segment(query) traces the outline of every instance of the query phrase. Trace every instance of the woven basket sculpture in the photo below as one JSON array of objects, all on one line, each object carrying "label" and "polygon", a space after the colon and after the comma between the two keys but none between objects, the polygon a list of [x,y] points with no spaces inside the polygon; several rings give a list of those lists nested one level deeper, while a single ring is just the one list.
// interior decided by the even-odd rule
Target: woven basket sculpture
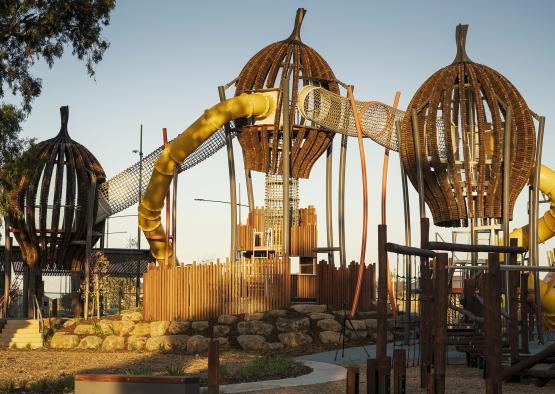
[{"label": "woven basket sculpture", "polygon": [[[535,150],[535,130],[531,114],[524,99],[510,81],[493,69],[471,61],[464,50],[468,25],[459,25],[456,30],[457,54],[454,62],[436,72],[424,82],[412,98],[403,121],[400,137],[400,151],[404,168],[413,185],[417,188],[417,165],[413,136],[412,111],[417,110],[417,127],[423,172],[425,200],[432,213],[435,225],[450,227],[467,226],[469,219],[476,218],[478,222],[485,223],[502,217],[503,167],[503,141],[507,107],[512,107],[510,158],[510,218],[517,197],[528,181],[532,169]],[[443,121],[443,127],[438,127],[436,120]]]},{"label": "woven basket sculpture", "polygon": [[[56,137],[39,143],[38,152],[41,164],[20,181],[19,187],[10,195],[10,219],[15,236],[21,248],[24,261],[31,267],[37,267],[79,271],[85,254],[85,244],[87,223],[88,196],[91,185],[91,172],[99,183],[105,180],[105,174],[100,164],[90,151],[70,138],[67,128],[69,112],[68,107],[61,107],[61,129]],[[93,232],[92,245],[98,241],[103,222],[94,225]],[[93,213],[98,208],[95,195]]]},{"label": "woven basket sculpture", "polygon": [[[249,60],[242,70],[237,80],[236,95],[254,90],[269,88],[280,88],[289,73],[291,85],[290,105],[291,145],[290,155],[291,159],[291,175],[295,178],[308,178],[313,164],[329,145],[334,137],[333,133],[315,125],[300,124],[300,116],[297,109],[298,91],[306,84],[320,86],[336,93],[339,91],[333,72],[325,60],[314,50],[303,43],[300,38],[300,30],[305,10],[300,8],[297,12],[294,30],[287,40],[274,43],[262,49]],[[282,131],[279,124],[280,117],[276,115],[276,119],[273,125],[253,125],[244,120],[237,121],[239,132],[238,137],[243,150],[246,169],[273,174],[282,174],[281,151]],[[281,94],[278,98],[278,108],[282,108]]]}]

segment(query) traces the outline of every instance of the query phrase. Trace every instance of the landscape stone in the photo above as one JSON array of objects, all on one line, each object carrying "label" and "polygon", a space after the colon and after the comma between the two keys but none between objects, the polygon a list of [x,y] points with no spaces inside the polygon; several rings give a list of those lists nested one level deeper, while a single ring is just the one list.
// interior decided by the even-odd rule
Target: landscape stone
[{"label": "landscape stone", "polygon": [[327,308],[326,305],[310,304],[296,304],[291,306],[291,310],[292,309],[300,313],[308,314],[315,313],[321,313],[325,312]]},{"label": "landscape stone", "polygon": [[245,314],[244,319],[246,321],[255,321],[262,320],[264,316],[264,313],[253,313],[249,314]]},{"label": "landscape stone", "polygon": [[346,335],[351,339],[359,339],[366,338],[368,335],[368,331],[366,330],[356,330],[346,329]]},{"label": "landscape stone", "polygon": [[317,321],[317,327],[324,331],[329,331],[340,332],[342,328],[342,326],[339,322],[334,319],[323,319]]},{"label": "landscape stone", "polygon": [[219,343],[219,348],[220,350],[224,349],[229,349],[229,342],[228,338],[224,337],[219,337],[215,338]]},{"label": "landscape stone", "polygon": [[145,348],[148,351],[170,351],[172,346],[170,341],[167,336],[157,336],[155,337],[151,337],[146,341]]},{"label": "landscape stone", "polygon": [[213,328],[213,335],[216,337],[223,337],[227,335],[230,331],[230,330],[229,326],[225,325],[214,325]]},{"label": "landscape stone", "polygon": [[63,327],[65,328],[69,328],[75,325],[76,323],[76,319],[68,319],[68,320],[64,322]]},{"label": "landscape stone", "polygon": [[123,320],[121,321],[114,321],[113,326],[115,336],[116,335],[122,336],[129,335],[133,329],[135,325],[134,321],[128,320]]},{"label": "landscape stone", "polygon": [[114,335],[110,335],[105,338],[102,344],[102,350],[107,351],[124,350],[125,348],[125,338],[121,336]]},{"label": "landscape stone", "polygon": [[319,334],[320,341],[324,344],[332,344],[337,345],[341,343],[342,341],[343,336],[341,333],[333,331],[321,331]]},{"label": "landscape stone", "polygon": [[310,321],[307,317],[299,319],[290,319],[278,318],[276,322],[276,326],[278,331],[282,332],[293,331],[307,331],[310,327]]},{"label": "landscape stone", "polygon": [[93,335],[83,338],[80,342],[78,348],[81,349],[96,349],[100,348],[103,342],[102,338]]},{"label": "landscape stone", "polygon": [[80,341],[78,335],[70,335],[63,333],[56,333],[51,339],[50,343],[50,347],[54,349],[72,349],[79,345]]},{"label": "landscape stone", "polygon": [[187,350],[188,348],[188,340],[191,338],[187,335],[167,335],[166,338],[171,348],[172,349]]},{"label": "landscape stone", "polygon": [[134,312],[130,312],[124,313],[120,316],[122,316],[122,320],[127,320],[135,322],[141,321],[142,320],[142,316],[141,312],[136,311]]},{"label": "landscape stone", "polygon": [[202,332],[206,330],[209,326],[209,325],[208,321],[196,321],[191,323],[191,327],[194,328],[192,329],[198,332]]},{"label": "landscape stone", "polygon": [[95,334],[95,331],[92,324],[80,324],[76,326],[74,330],[74,334],[79,335],[91,335]]},{"label": "landscape stone", "polygon": [[132,335],[128,337],[127,344],[127,349],[131,351],[141,351],[145,349],[146,341],[147,343],[147,338],[145,337]]},{"label": "landscape stone", "polygon": [[285,317],[287,313],[287,310],[282,309],[278,309],[276,310],[271,310],[266,312],[266,315],[272,317]]},{"label": "landscape stone", "polygon": [[377,329],[377,319],[365,319],[364,321],[368,329]]},{"label": "landscape stone", "polygon": [[220,315],[218,318],[218,323],[221,324],[231,325],[235,323],[238,319],[238,317],[237,316],[229,315]]},{"label": "landscape stone", "polygon": [[150,336],[150,324],[148,323],[136,323],[134,327],[132,332],[131,335],[138,337],[143,337]]},{"label": "landscape stone", "polygon": [[267,344],[267,349],[271,351],[275,351],[283,349],[284,347],[283,343],[279,342],[273,342]]},{"label": "landscape stone", "polygon": [[103,335],[111,335],[115,333],[114,325],[114,321],[112,320],[102,319],[99,324]]},{"label": "landscape stone", "polygon": [[315,320],[330,319],[334,319],[334,315],[327,313],[313,313],[309,315],[310,319]]},{"label": "landscape stone", "polygon": [[165,335],[165,334],[167,330],[170,325],[170,321],[152,321],[154,322],[150,322],[150,336],[152,337],[161,336]]},{"label": "landscape stone", "polygon": [[287,347],[292,347],[290,348],[306,345],[312,343],[312,339],[309,335],[299,332],[291,332],[287,333],[283,333],[278,335],[279,340]]},{"label": "landscape stone", "polygon": [[201,335],[194,335],[188,339],[187,346],[187,352],[192,353],[197,353],[205,351],[208,349],[208,343],[209,339]]},{"label": "landscape stone", "polygon": [[273,330],[274,326],[271,324],[261,321],[254,320],[256,321],[251,321],[239,322],[237,327],[240,334],[266,335],[270,335]]},{"label": "landscape stone", "polygon": [[263,336],[257,335],[241,335],[237,337],[237,341],[244,351],[262,351],[267,350],[268,344]]},{"label": "landscape stone", "polygon": [[185,333],[190,326],[190,322],[188,321],[171,321],[167,331],[170,334],[180,334]]},{"label": "landscape stone", "polygon": [[346,327],[349,329],[357,330],[358,331],[362,330],[366,330],[367,327],[365,321],[363,320],[347,320],[346,323]]}]

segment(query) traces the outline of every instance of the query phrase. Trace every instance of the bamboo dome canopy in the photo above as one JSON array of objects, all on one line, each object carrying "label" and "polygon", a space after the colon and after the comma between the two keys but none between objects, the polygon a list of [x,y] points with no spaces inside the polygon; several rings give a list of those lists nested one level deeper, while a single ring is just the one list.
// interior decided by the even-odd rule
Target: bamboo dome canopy
[{"label": "bamboo dome canopy", "polygon": [[[291,176],[296,177],[307,178],[314,163],[330,144],[333,138],[333,133],[318,126],[303,122],[297,109],[298,91],[305,85],[314,85],[323,87],[335,93],[339,92],[334,73],[324,59],[313,49],[302,42],[300,36],[301,26],[306,10],[298,8],[294,29],[290,36],[285,40],[268,45],[252,57],[246,64],[240,73],[236,85],[236,95],[255,90],[271,88],[281,88],[286,80],[287,75],[290,75],[290,84],[289,123],[291,127]],[[257,125],[248,123],[245,119],[237,122],[239,140],[243,150],[246,169],[274,174],[282,174],[281,153],[282,130],[280,123],[282,97],[280,92],[278,99],[278,113],[273,125]]]},{"label": "bamboo dome canopy", "polygon": [[527,184],[532,171],[535,152],[535,130],[530,110],[522,96],[510,81],[494,69],[471,61],[466,54],[465,44],[468,25],[459,25],[456,30],[457,54],[453,63],[437,71],[422,84],[410,101],[400,135],[400,152],[403,166],[413,185],[417,188],[417,161],[413,136],[412,111],[416,111],[418,136],[423,174],[425,199],[431,211],[436,225],[450,227],[467,226],[469,219],[476,218],[485,222],[502,217],[503,172],[503,146],[507,109],[512,108],[510,135],[510,159],[509,210],[511,219],[515,202],[523,187]]},{"label": "bamboo dome canopy", "polygon": [[[99,183],[105,181],[105,174],[99,162],[87,148],[71,139],[67,129],[69,110],[67,106],[60,108],[61,127],[59,132],[54,138],[38,143],[39,164],[28,174],[22,178],[19,185],[10,195],[10,221],[16,238],[21,248],[23,260],[31,267],[39,266],[46,269],[59,269],[79,271],[85,254],[85,243],[87,228],[87,213],[89,205],[89,192],[93,178]],[[92,245],[98,241],[103,222],[99,222],[93,229]],[[93,212],[96,212],[97,199],[95,195]]]}]

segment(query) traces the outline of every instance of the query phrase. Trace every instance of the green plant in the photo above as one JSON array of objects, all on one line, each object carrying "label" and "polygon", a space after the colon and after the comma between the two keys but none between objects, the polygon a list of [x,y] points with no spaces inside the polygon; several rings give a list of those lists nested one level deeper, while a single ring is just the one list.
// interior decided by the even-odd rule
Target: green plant
[{"label": "green plant", "polygon": [[73,376],[63,374],[58,377],[54,378],[50,378],[46,377],[38,380],[29,384],[27,388],[30,392],[35,393],[62,393],[69,392],[74,390],[74,383]]},{"label": "green plant", "polygon": [[[102,329],[101,325],[97,322],[95,322],[92,327],[93,331],[97,334],[102,334]],[[110,326],[112,329],[113,331],[113,328],[114,327]]]},{"label": "green plant", "polygon": [[5,393],[11,393],[16,391],[17,387],[16,383],[14,379],[9,379],[2,382],[1,381],[0,388],[0,392]]},{"label": "green plant", "polygon": [[152,369],[149,365],[143,364],[144,365],[139,365],[134,367],[128,368],[122,370],[122,374],[127,375],[148,375],[152,373]]},{"label": "green plant", "polygon": [[218,372],[220,379],[224,379],[225,377],[229,376],[229,371],[225,364],[220,364],[219,367]]},{"label": "green plant", "polygon": [[300,374],[306,370],[306,367],[301,363],[289,357],[281,357],[265,356],[258,359],[252,360],[238,367],[235,371],[235,378],[240,381],[250,381],[263,380],[269,378],[273,378],[277,376],[288,376]]},{"label": "green plant", "polygon": [[184,372],[183,367],[178,364],[173,364],[173,363],[166,367],[166,373],[170,376],[180,376],[184,375]]},{"label": "green plant", "polygon": [[26,344],[26,349],[29,350],[31,350],[31,344],[29,343]]}]

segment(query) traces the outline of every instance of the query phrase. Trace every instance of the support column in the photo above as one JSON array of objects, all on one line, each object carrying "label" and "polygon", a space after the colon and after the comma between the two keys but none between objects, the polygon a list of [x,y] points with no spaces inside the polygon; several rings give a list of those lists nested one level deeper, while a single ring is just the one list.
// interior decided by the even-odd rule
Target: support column
[{"label": "support column", "polygon": [[339,171],[339,180],[338,203],[338,224],[339,228],[340,266],[346,268],[345,235],[345,186],[346,164],[347,148],[348,138],[346,135],[342,135],[341,140],[340,160]]},{"label": "support column", "polygon": [[290,186],[290,130],[289,107],[289,92],[290,78],[289,73],[284,80],[281,88],[282,100],[283,137],[282,157],[283,169],[283,232],[282,236],[283,248],[283,255],[289,259],[290,251]]},{"label": "support column", "polygon": [[88,318],[89,295],[90,283],[90,257],[92,246],[92,237],[95,201],[96,196],[97,180],[95,173],[89,172],[90,178],[90,182],[88,194],[87,209],[87,226],[86,239],[84,272],[85,278],[85,292],[84,309],[83,313],[84,319]]},{"label": "support column", "polygon": [[[231,131],[228,123],[224,126],[225,132],[226,146],[228,162],[229,183],[230,193],[230,223],[230,258],[231,262],[235,262],[237,257],[236,249],[237,245],[237,200],[235,170],[234,156]],[[219,86],[218,90],[220,102],[226,101],[225,90],[225,86]]]},{"label": "support column", "polygon": [[326,156],[326,225],[327,241],[327,245],[330,250],[328,254],[328,262],[334,266],[334,253],[331,249],[333,246],[333,227],[332,222],[333,218],[332,199],[332,176],[333,170],[332,166],[333,162],[333,139],[332,141],[327,149]]},{"label": "support column", "polygon": [[6,228],[5,247],[4,262],[4,290],[3,295],[4,299],[2,315],[3,317],[7,317],[9,308],[10,300],[11,275],[11,257],[12,243],[13,239],[9,235],[9,229],[7,220],[5,220],[4,224]]},{"label": "support column", "polygon": [[[503,240],[504,246],[509,246],[510,205],[510,182],[511,150],[512,124],[512,106],[506,107],[503,143],[503,197],[502,218]],[[506,303],[506,310],[510,310],[510,303],[508,287],[509,281],[509,272],[506,270],[504,277],[504,292]],[[504,256],[504,261],[509,261],[509,254],[505,253]]]},{"label": "support column", "polygon": [[247,193],[249,212],[253,212],[255,207],[254,196],[253,192],[252,177],[251,170],[250,170],[245,167],[245,178]]}]

